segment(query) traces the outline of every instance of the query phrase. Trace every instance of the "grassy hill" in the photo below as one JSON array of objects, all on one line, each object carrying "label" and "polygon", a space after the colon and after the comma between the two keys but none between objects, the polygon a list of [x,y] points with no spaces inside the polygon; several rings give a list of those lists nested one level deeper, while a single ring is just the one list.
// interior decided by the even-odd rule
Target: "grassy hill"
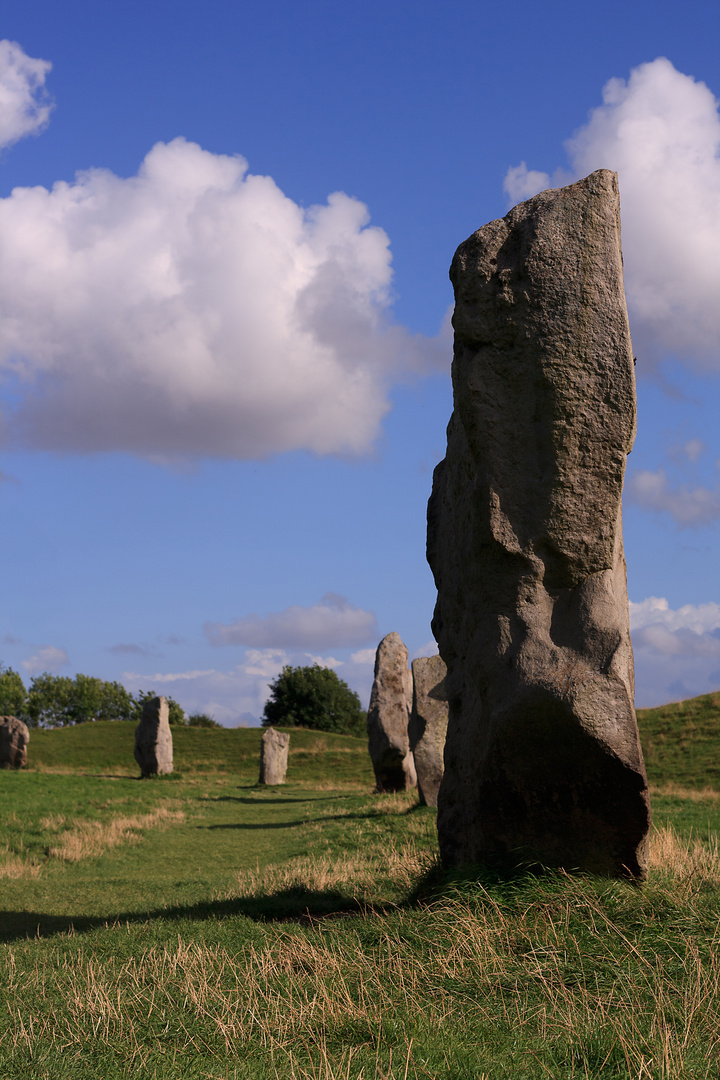
[{"label": "grassy hill", "polygon": [[[85,723],[71,728],[30,731],[29,767],[41,771],[101,772],[121,776],[138,776],[139,770],[133,756],[135,721]],[[233,774],[252,784],[258,779],[262,728],[211,729],[178,727],[172,727],[174,770],[181,776],[210,772]],[[295,778],[305,783],[318,782],[331,776],[336,780],[373,787],[374,779],[365,739],[300,729],[279,729],[291,732],[288,770],[288,782]]]},{"label": "grassy hill", "polygon": [[[638,720],[649,780],[655,787],[675,783],[688,788],[720,787],[720,691],[652,709],[638,710]],[[31,731],[29,767],[45,771],[92,771],[134,776],[139,772],[133,756],[135,722],[102,722],[64,729]],[[210,729],[173,727],[174,767],[181,774],[212,771],[235,773],[251,782],[257,778],[262,730],[258,728]],[[372,786],[374,781],[365,739],[289,728],[291,735],[289,780],[318,781],[329,776]]]},{"label": "grassy hill", "polygon": [[673,783],[692,788],[712,787],[720,790],[720,691],[655,708],[638,710],[638,721],[648,775],[651,783],[660,785]]}]

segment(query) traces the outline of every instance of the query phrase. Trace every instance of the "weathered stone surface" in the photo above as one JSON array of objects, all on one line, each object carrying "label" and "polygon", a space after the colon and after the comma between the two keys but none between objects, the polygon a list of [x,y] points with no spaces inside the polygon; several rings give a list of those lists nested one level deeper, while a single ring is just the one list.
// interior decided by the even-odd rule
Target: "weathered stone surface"
[{"label": "weathered stone surface", "polygon": [[6,769],[26,767],[27,763],[27,749],[29,738],[29,730],[24,722],[13,716],[0,716],[0,767]]},{"label": "weathered stone surface", "polygon": [[260,771],[259,784],[277,785],[285,783],[287,769],[290,735],[271,727],[263,733],[261,744]]},{"label": "weathered stone surface", "polygon": [[159,696],[146,701],[143,706],[142,717],[136,729],[134,755],[144,777],[167,774],[173,772],[173,746],[169,718],[168,702],[164,696]]},{"label": "weathered stone surface", "polygon": [[408,652],[399,635],[393,631],[381,641],[376,652],[373,687],[371,693],[367,722],[369,749],[378,791],[399,791],[415,787],[417,781],[414,762],[409,743],[408,727],[412,698],[412,676],[408,666]]},{"label": "weathered stone surface", "polygon": [[444,750],[448,721],[448,707],[445,683],[446,666],[440,655],[414,659],[411,665],[413,690],[412,707],[408,730],[410,746],[415,764],[420,803],[433,807],[437,806],[437,796],[444,769]]},{"label": "weathered stone surface", "polygon": [[487,862],[503,865],[544,864],[642,880],[646,874],[650,807],[634,709],[634,680],[621,526],[621,495],[625,463],[636,433],[633,359],[623,289],[618,187],[615,174],[602,169],[566,188],[544,192],[483,227],[458,248],[450,271],[455,291],[454,410],[448,429],[447,456],[436,468],[428,511],[428,557],[439,590],[433,629],[448,670],[449,723],[439,801],[438,829],[442,858],[447,865]]}]

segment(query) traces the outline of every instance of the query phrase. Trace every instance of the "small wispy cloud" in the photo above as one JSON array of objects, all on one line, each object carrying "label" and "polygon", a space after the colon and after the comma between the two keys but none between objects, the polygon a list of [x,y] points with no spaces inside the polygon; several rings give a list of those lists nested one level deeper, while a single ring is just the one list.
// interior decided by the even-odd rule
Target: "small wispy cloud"
[{"label": "small wispy cloud", "polygon": [[61,668],[69,663],[68,655],[64,649],[49,645],[39,648],[37,653],[25,660],[21,661],[21,665],[28,674],[32,676],[46,672],[57,675]]},{"label": "small wispy cloud", "polygon": [[412,653],[410,660],[433,656],[438,654],[438,647],[437,643],[433,638],[431,640],[422,645]]},{"label": "small wispy cloud", "polygon": [[351,654],[351,662],[358,664],[374,664],[376,653],[376,647],[360,650]]},{"label": "small wispy cloud", "polygon": [[645,509],[667,513],[680,527],[701,527],[711,524],[720,518],[720,486],[709,488],[701,486],[691,487],[685,483],[672,487],[664,469],[660,468],[656,471],[639,470],[629,475],[625,487],[625,497],[628,501]]},{"label": "small wispy cloud", "polygon": [[667,452],[669,457],[679,462],[688,461],[694,465],[707,450],[707,445],[701,440],[697,438],[692,438],[684,442],[675,444],[669,447]]},{"label": "small wispy cloud", "polygon": [[11,145],[26,136],[38,133],[44,128],[54,107],[44,88],[45,80],[52,66],[48,61],[29,57],[18,43],[5,39],[0,41],[0,149]]},{"label": "small wispy cloud", "polygon": [[158,654],[140,645],[129,643],[120,643],[107,648],[108,652],[119,655],[129,655],[152,656]]},{"label": "small wispy cloud", "polygon": [[262,649],[298,649],[321,650],[328,647],[343,648],[359,645],[376,638],[379,633],[375,614],[354,605],[347,598],[328,592],[318,603],[308,607],[291,606],[281,611],[263,617],[253,614],[234,620],[230,625],[218,622],[205,624],[205,632],[211,644],[216,646],[239,645]]}]

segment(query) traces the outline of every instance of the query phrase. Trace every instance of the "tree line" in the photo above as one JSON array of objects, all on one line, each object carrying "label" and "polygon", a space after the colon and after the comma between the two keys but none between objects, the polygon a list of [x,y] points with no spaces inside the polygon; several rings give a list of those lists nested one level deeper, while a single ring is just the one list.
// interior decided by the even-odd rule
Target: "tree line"
[{"label": "tree line", "polygon": [[[80,674],[74,677],[54,675],[47,672],[34,676],[27,689],[20,674],[0,663],[0,715],[12,715],[22,720],[30,727],[55,728],[102,720],[132,720],[139,721],[145,701],[157,696],[155,690],[143,691],[133,694],[118,682],[108,682],[96,677]],[[166,695],[169,707],[169,720],[171,724],[204,727],[220,727],[218,723],[204,713],[186,714],[178,703]]]}]

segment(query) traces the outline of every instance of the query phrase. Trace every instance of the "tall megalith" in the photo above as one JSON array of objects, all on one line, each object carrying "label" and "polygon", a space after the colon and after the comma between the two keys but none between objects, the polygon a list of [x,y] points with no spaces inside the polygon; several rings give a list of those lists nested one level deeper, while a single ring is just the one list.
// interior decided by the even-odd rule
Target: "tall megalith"
[{"label": "tall megalith", "polygon": [[135,732],[134,756],[141,769],[143,777],[168,774],[173,771],[173,744],[169,721],[169,708],[167,700],[164,696],[157,696],[144,702],[140,721]]},{"label": "tall megalith", "polygon": [[446,666],[440,655],[415,659],[411,664],[413,691],[411,715],[408,730],[417,776],[419,799],[421,804],[433,807],[437,806],[437,796],[444,769],[444,750],[448,721],[448,707],[445,683]]},{"label": "tall megalith", "polygon": [[408,725],[412,700],[412,677],[408,665],[408,652],[399,635],[393,632],[384,637],[377,648],[374,671],[374,680],[370,699],[367,723],[369,749],[378,791],[402,791],[416,786],[416,775],[412,752],[409,744]]},{"label": "tall megalith", "polygon": [[289,733],[281,732],[271,726],[262,735],[261,746],[259,785],[279,785],[285,783],[287,770],[290,737]]},{"label": "tall megalith", "polygon": [[458,248],[450,272],[455,291],[453,382],[454,400],[445,459],[436,467],[428,510],[428,557],[439,593],[432,626],[446,665],[449,713],[444,776],[439,792],[438,833],[445,865],[484,863],[503,868],[541,864],[642,880],[646,875],[650,806],[634,708],[634,679],[621,525],[621,496],[626,457],[633,444],[636,414],[633,359],[623,286],[618,185],[615,173],[601,169],[573,185],[541,193],[479,230]]}]

